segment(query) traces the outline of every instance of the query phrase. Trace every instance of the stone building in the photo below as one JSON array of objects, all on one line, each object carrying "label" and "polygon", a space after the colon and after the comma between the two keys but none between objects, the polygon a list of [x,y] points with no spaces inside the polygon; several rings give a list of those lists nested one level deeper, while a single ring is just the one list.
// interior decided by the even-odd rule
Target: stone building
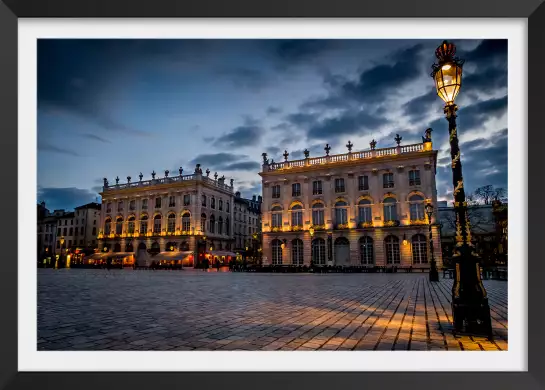
[{"label": "stone building", "polygon": [[243,258],[250,258],[254,261],[257,257],[257,252],[260,246],[259,239],[261,236],[261,228],[262,224],[261,217],[261,212],[262,196],[253,195],[251,199],[242,198],[240,192],[236,192],[234,200],[234,229],[234,245],[235,252],[239,254]]},{"label": "stone building", "polygon": [[[396,137],[397,146],[378,149],[373,139],[370,150],[352,152],[353,144],[347,142],[348,154],[330,155],[330,147],[326,144],[324,156],[311,158],[305,149],[305,159],[289,161],[289,152],[284,153],[285,162],[271,163],[263,153],[262,177],[263,197],[262,211],[263,227],[263,265],[286,264],[309,265],[312,257],[313,265],[409,267],[429,268],[428,221],[423,208],[427,202],[437,205],[436,184],[436,166],[437,152],[432,149],[431,131],[427,130],[422,143],[401,146],[401,137]],[[442,261],[438,226],[433,215],[434,255],[439,267]]]},{"label": "stone building", "polygon": [[57,219],[46,207],[45,201],[37,205],[37,249],[38,261],[42,263],[45,259],[50,258],[55,251],[55,247],[57,228]]},{"label": "stone building", "polygon": [[143,174],[139,175],[139,181],[131,182],[131,177],[127,177],[127,182],[120,185],[118,177],[115,184],[110,184],[104,179],[99,237],[99,243],[103,256],[134,257],[139,265],[149,265],[151,261],[171,261],[191,265],[206,258],[213,261],[228,261],[235,254],[231,252],[233,244],[233,180],[227,185],[224,177],[218,178],[217,172],[212,179],[208,168],[204,175],[198,163],[193,173],[184,175],[181,167],[177,176],[170,176],[167,169],[163,178],[157,178],[154,171],[151,180],[143,180]]}]

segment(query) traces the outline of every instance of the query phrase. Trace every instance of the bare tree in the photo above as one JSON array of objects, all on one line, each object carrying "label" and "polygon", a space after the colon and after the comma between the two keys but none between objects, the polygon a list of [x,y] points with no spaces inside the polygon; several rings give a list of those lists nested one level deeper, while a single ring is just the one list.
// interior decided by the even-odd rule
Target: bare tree
[{"label": "bare tree", "polygon": [[493,186],[491,185],[485,185],[487,186],[478,187],[474,192],[475,197],[481,202],[486,205],[490,204],[494,197],[495,191]]},{"label": "bare tree", "polygon": [[494,189],[494,200],[499,200],[503,202],[504,202],[508,199],[506,199],[507,193],[506,189],[501,187],[498,187]]}]

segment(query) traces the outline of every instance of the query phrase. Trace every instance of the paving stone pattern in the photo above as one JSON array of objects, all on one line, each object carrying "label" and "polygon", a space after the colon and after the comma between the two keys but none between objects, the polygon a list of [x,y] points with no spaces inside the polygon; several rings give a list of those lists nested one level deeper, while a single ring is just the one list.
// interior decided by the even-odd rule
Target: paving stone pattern
[{"label": "paving stone pattern", "polygon": [[453,334],[450,301],[451,278],[430,284],[427,274],[272,274],[205,272],[196,270],[166,271],[38,269],[38,350],[467,350],[507,350],[507,283],[503,281],[483,281],[488,292],[495,338],[492,342],[485,338]]}]

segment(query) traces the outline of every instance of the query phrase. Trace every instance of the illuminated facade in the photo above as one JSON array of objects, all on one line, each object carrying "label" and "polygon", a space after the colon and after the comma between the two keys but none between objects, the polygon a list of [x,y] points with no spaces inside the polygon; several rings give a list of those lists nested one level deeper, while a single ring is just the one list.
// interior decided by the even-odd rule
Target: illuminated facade
[{"label": "illuminated facade", "polygon": [[227,185],[224,177],[218,178],[217,172],[211,179],[209,169],[203,174],[199,163],[192,174],[184,175],[181,167],[177,176],[170,176],[167,170],[163,178],[156,178],[153,171],[151,180],[142,180],[143,174],[139,175],[140,181],[131,182],[130,176],[122,185],[117,178],[115,184],[111,184],[105,179],[102,195],[102,205],[99,237],[99,246],[102,252],[113,252],[134,253],[138,263],[139,255],[151,252],[174,252],[193,253],[189,258],[191,263],[204,257],[206,253],[226,253],[232,248],[233,216],[233,180]]},{"label": "illuminated facade", "polygon": [[262,196],[254,196],[250,199],[242,198],[240,192],[236,192],[234,200],[234,225],[235,251],[243,257],[249,257],[253,258],[257,257],[257,252],[259,248],[259,241],[253,237],[260,237],[262,224],[261,217],[261,212]]},{"label": "illuminated facade", "polygon": [[[306,149],[304,159],[288,161],[288,152],[284,153],[285,162],[269,162],[264,152],[261,174],[263,187],[262,219],[263,223],[263,265],[291,264],[296,265],[310,265],[311,259],[313,265],[406,267],[429,268],[430,260],[428,233],[428,222],[424,206],[429,201],[436,207],[437,200],[435,175],[437,152],[432,149],[431,129],[428,129],[422,143],[401,146],[401,137],[396,137],[397,146],[377,149],[375,140],[370,143],[371,150],[352,152],[353,144],[347,143],[348,153],[329,156],[330,146],[325,145],[326,156],[310,158]],[[438,267],[442,265],[439,230],[432,215],[434,254]]]}]

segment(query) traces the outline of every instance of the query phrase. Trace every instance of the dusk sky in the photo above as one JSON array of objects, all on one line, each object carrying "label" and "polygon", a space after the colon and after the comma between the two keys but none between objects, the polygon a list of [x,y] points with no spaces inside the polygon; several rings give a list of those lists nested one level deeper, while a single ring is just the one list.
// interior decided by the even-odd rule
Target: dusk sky
[{"label": "dusk sky", "polygon": [[[196,163],[235,181],[235,188],[247,197],[261,194],[260,172],[263,151],[276,161],[282,161],[284,148],[290,152],[290,159],[303,158],[303,149],[309,148],[311,157],[323,155],[326,142],[332,146],[331,154],[348,152],[344,145],[350,140],[356,150],[368,150],[370,141],[375,138],[378,148],[393,146],[396,132],[403,137],[402,145],[420,142],[426,128],[431,127],[434,148],[439,150],[437,177],[439,198],[451,200],[452,188],[447,123],[442,112],[443,102],[437,95],[430,73],[435,49],[442,40],[48,40],[40,39],[38,46],[38,201],[44,201],[49,209],[70,209],[97,199],[104,176],[113,184],[117,175],[123,183],[129,175],[137,182],[140,171],[149,180],[153,169],[162,178],[166,169],[176,176],[181,165],[187,175],[193,172]],[[466,192],[487,184],[507,188],[507,40],[455,40],[459,57],[465,59],[462,88],[458,98],[458,127]]]}]

